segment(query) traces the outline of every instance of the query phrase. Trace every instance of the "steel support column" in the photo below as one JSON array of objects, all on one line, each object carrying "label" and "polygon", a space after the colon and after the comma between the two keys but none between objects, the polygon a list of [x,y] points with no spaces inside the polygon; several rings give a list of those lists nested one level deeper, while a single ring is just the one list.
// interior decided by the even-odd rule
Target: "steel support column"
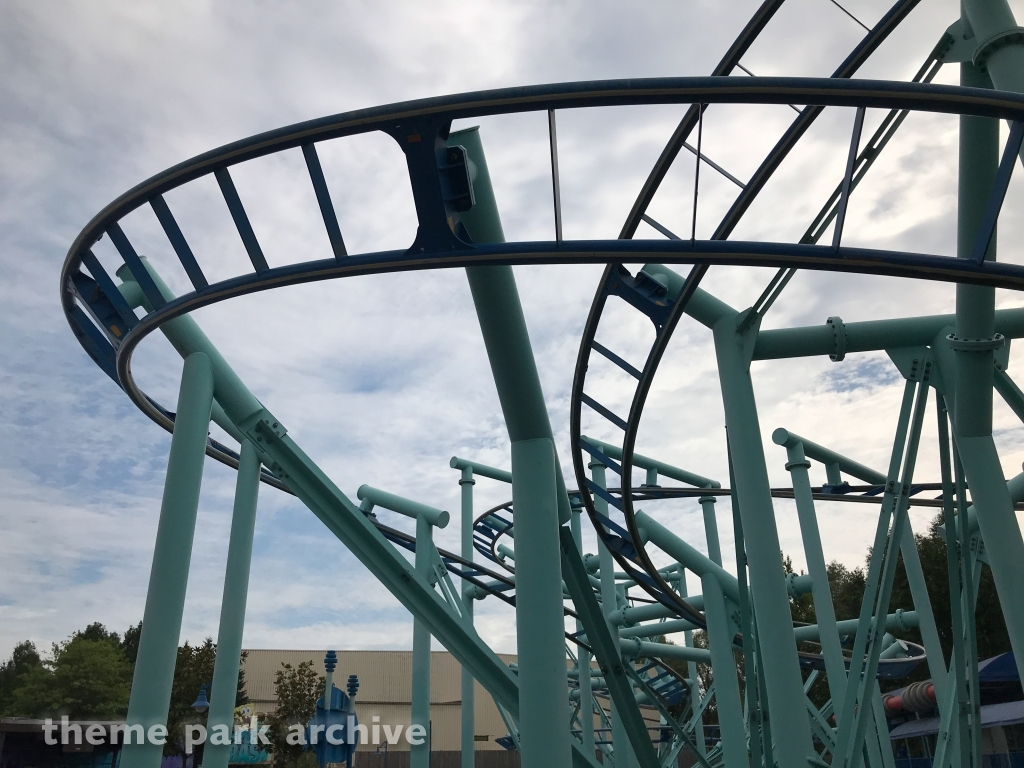
[{"label": "steel support column", "polygon": [[808,758],[814,756],[809,720],[802,714],[793,716],[794,703],[804,701],[802,678],[794,636],[781,552],[752,382],[749,371],[750,357],[756,337],[756,327],[743,334],[737,333],[737,312],[724,314],[714,325],[714,339],[726,420],[735,474],[735,486],[744,530],[751,584],[756,585],[752,598],[767,694],[767,706],[775,743],[774,752],[780,768],[806,768]]},{"label": "steel support column", "polygon": [[[431,634],[428,626],[418,618],[414,618],[413,659],[411,704],[411,724],[424,726],[426,737],[421,744],[410,744],[410,768],[430,768],[431,754],[430,684],[431,668]],[[433,584],[431,553],[433,548],[432,535],[432,526],[424,515],[416,515],[416,541],[415,564],[416,571],[429,583]]]},{"label": "steel support column", "polygon": [[[475,683],[472,673],[467,667],[463,666],[461,672],[461,746],[462,768],[475,768]],[[473,487],[475,483],[472,468],[462,468],[460,481],[461,499],[461,556],[468,561],[473,561]],[[475,585],[463,578],[461,590],[467,617],[472,623],[474,601],[471,595]]]},{"label": "steel support column", "polygon": [[[467,276],[509,436],[513,446],[513,493],[517,554],[517,627],[521,665],[535,668],[535,673],[520,675],[520,733],[525,768],[569,766],[569,705],[566,678],[558,525],[571,517],[568,499],[553,444],[552,431],[513,273],[510,266],[467,267]],[[475,205],[459,219],[476,242],[502,242],[504,237],[478,130],[472,129],[451,134],[448,145],[463,145],[475,169]],[[517,476],[516,458],[526,474]],[[549,499],[545,490],[549,481],[553,484]],[[545,465],[550,451],[551,470]]]},{"label": "steel support column", "polygon": [[[613,612],[618,611],[618,600],[615,588],[613,556],[601,538],[597,537],[602,611],[607,620]],[[622,725],[622,719],[614,701],[609,700],[609,714],[611,725],[611,735],[613,758],[615,762],[615,768],[630,768],[628,738]],[[606,468],[601,462],[593,461],[588,464],[594,483],[603,488],[607,488]],[[595,495],[595,505],[599,513],[608,516],[608,502],[603,498]],[[613,626],[612,636],[618,651],[620,642],[618,633]]]},{"label": "steel support column", "polygon": [[[581,740],[585,754],[595,755],[594,713],[591,668],[591,653],[587,648],[579,647],[578,652],[578,672],[580,703]],[[572,510],[571,527],[572,533],[581,557],[583,556],[582,538],[581,510],[577,507]],[[576,620],[576,631],[581,634],[584,630],[582,621]],[[611,634],[613,638],[617,637],[618,633],[613,628]]]},{"label": "steel support column", "polygon": [[[1024,609],[1019,602],[1024,591],[1024,544],[991,432],[992,414],[993,347],[995,334],[994,289],[977,286],[958,285],[956,296],[956,390],[953,425],[957,445],[971,493],[1011,643],[1020,670],[1024,670]],[[970,258],[999,161],[998,122],[994,119],[962,116],[960,120],[957,257]],[[1024,92],[1024,49],[1019,42],[1009,42],[992,50],[984,72],[971,62],[961,64],[961,85],[990,88],[994,79],[1001,88]],[[997,35],[1013,34],[1017,24],[1004,0],[967,0],[962,8],[983,49]],[[985,260],[996,260],[996,237],[992,237]]]},{"label": "steel support column", "polygon": [[[827,568],[822,547],[808,472],[810,464],[805,455],[801,442],[786,443],[788,461],[785,467],[791,474],[797,511],[811,586],[819,640],[825,665],[830,694],[834,703],[837,722],[842,716],[842,704],[845,694],[847,675],[827,574]],[[777,429],[772,438],[778,443],[781,437]]]},{"label": "steel support column", "polygon": [[522,763],[525,768],[544,768],[548,766],[568,766],[571,758],[568,725],[570,711],[567,684],[556,495],[554,447],[550,439],[516,441],[512,445],[513,488],[516,530],[516,606],[520,712],[520,734]]},{"label": "steel support column", "polygon": [[[246,439],[241,445],[222,603],[208,722],[211,735],[215,726],[222,725],[227,727],[227,732],[233,734],[234,715],[253,542],[261,466],[257,452]],[[205,746],[203,757],[204,768],[227,768],[230,754],[230,745],[210,742]]]},{"label": "steel support column", "polygon": [[733,639],[736,629],[729,621],[727,606],[721,584],[713,574],[707,574],[701,578],[707,622],[708,644],[712,657],[712,667],[715,677],[715,693],[721,737],[721,744],[726,768],[746,768],[750,763],[736,668],[736,662],[733,651]]},{"label": "steel support column", "polygon": [[[209,358],[204,353],[194,353],[185,358],[184,364],[145,609],[127,717],[128,724],[141,724],[150,735],[154,726],[166,726],[191,557],[213,395],[213,374]],[[122,768],[159,768],[164,747],[147,739],[146,744],[125,744],[121,760]]]}]

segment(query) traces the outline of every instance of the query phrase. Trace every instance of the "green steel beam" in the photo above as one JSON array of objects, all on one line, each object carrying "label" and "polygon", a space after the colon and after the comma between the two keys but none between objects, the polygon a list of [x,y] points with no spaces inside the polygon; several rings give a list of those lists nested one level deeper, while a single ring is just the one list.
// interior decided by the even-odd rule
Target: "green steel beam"
[{"label": "green steel beam", "polygon": [[[594,707],[591,664],[592,656],[591,651],[587,648],[580,646],[577,653],[577,678],[579,682],[580,706],[581,739],[583,750],[588,754],[595,754]],[[582,536],[581,509],[575,506],[572,511],[570,527],[577,551],[582,558]],[[576,625],[576,630],[579,635],[584,632],[583,623],[577,618]]]},{"label": "green steel beam", "polygon": [[508,484],[512,484],[512,473],[508,471],[495,468],[480,463],[467,460],[452,456],[449,467],[463,471],[469,471],[478,475],[503,482]]},{"label": "green steel beam", "polygon": [[743,714],[732,641],[736,630],[730,623],[724,594],[716,577],[710,573],[701,578],[705,601],[708,641],[715,681],[715,697],[721,736],[722,748],[727,768],[749,765],[746,731],[743,722]]},{"label": "green steel beam", "polygon": [[[928,345],[939,330],[955,323],[955,315],[930,316],[845,323],[841,329],[833,324],[761,331],[754,347],[753,360],[759,360],[832,355],[836,350],[836,333],[844,333],[846,353],[874,351]],[[1024,338],[1024,309],[996,310],[995,317],[996,331],[1008,338]]]},{"label": "green steel beam", "polygon": [[[638,454],[632,454],[633,465],[646,470],[655,470],[658,474],[698,488],[720,488],[721,484],[716,481],[660,461]],[[622,461],[622,452],[620,447],[583,435],[582,439],[599,448],[609,458]]]},{"label": "green steel beam", "polygon": [[[190,352],[185,357],[150,576],[141,634],[126,721],[129,725],[140,724],[150,733],[155,726],[166,727],[192,551],[214,389],[214,379],[210,358],[202,352]],[[127,768],[159,768],[164,747],[147,739],[145,744],[124,744],[121,764]]]},{"label": "green steel beam", "polygon": [[[994,290],[958,284],[956,323],[956,395],[951,409],[957,448],[978,514],[978,519],[1018,670],[1024,670],[1024,608],[1019,600],[1024,591],[1024,543],[992,436],[993,339],[1000,330],[994,307]],[[1014,16],[1005,0],[964,0],[961,13],[979,41],[974,62],[961,63],[961,84],[970,86],[992,87],[1019,93],[1024,92],[1024,48]],[[970,258],[999,162],[999,128],[996,120],[964,116],[960,117],[960,167],[958,193],[957,258]],[[996,260],[996,237],[992,236],[985,260]]]},{"label": "green steel beam", "polygon": [[450,521],[450,516],[447,511],[434,508],[429,506],[364,484],[357,489],[357,498],[359,499],[417,520],[421,518],[434,527],[445,528]]},{"label": "green steel beam", "polygon": [[[524,768],[568,765],[570,755],[569,702],[565,676],[564,620],[557,537],[559,525],[569,522],[571,514],[564,480],[554,447],[552,429],[512,268],[508,266],[467,267],[466,273],[512,448],[518,576],[516,584],[517,643],[521,668],[525,664],[532,673],[519,675],[520,711],[520,745]],[[504,236],[478,129],[472,128],[450,134],[447,146],[463,146],[470,161],[476,203],[459,220],[474,241],[484,243],[504,242]],[[562,676],[551,674],[553,669],[562,669]],[[550,499],[545,498],[550,480]],[[550,452],[551,468],[545,463]]]},{"label": "green steel beam", "polygon": [[847,689],[841,710],[833,764],[838,761],[837,768],[857,768],[860,761],[871,708],[862,705],[868,700],[875,677],[881,646],[885,613],[889,602],[903,532],[908,516],[909,491],[913,478],[927,398],[927,365],[925,376],[920,385],[907,380],[889,466],[888,479],[875,535],[859,620],[859,626],[851,657],[852,661]]},{"label": "green steel beam", "polygon": [[[528,768],[568,765],[570,759],[569,704],[564,643],[564,627],[559,550],[559,533],[567,534],[574,554],[575,546],[569,530],[558,525],[554,444],[548,438],[512,442],[513,492],[517,530],[516,617],[520,704],[519,730],[522,764]],[[592,594],[588,577],[585,587],[586,594]]]},{"label": "green steel beam", "polygon": [[610,631],[601,608],[590,584],[589,577],[570,530],[560,526],[559,531],[564,578],[574,598],[574,605],[584,625],[588,630],[588,639],[611,695],[616,705],[616,713],[621,720],[641,768],[661,768],[646,728],[646,724],[637,706],[632,687],[614,637]]},{"label": "green steel beam", "polygon": [[[208,722],[210,733],[218,725],[226,726],[229,733],[234,734],[234,716],[255,525],[261,466],[257,453],[247,439],[241,445],[222,601]],[[227,768],[230,754],[230,745],[210,742],[204,747],[203,760],[204,768]]]},{"label": "green steel beam", "polygon": [[[808,473],[810,463],[805,456],[805,445],[802,439],[778,428],[773,434],[773,442],[786,447],[788,461],[785,468],[790,471],[808,571],[812,581],[812,596],[817,622],[817,639],[820,643],[825,665],[830,694],[833,702],[844,702],[847,679],[847,673],[828,579],[826,566]],[[803,627],[793,630],[798,640],[804,639],[800,634]],[[837,721],[841,716],[841,708],[837,712]],[[854,632],[858,622],[854,622]]]},{"label": "green steel beam", "polygon": [[[413,637],[413,662],[411,688],[410,723],[424,727],[427,737],[418,744],[410,744],[410,768],[430,768],[431,760],[432,727],[430,705],[431,659],[431,635],[428,627],[418,618],[414,618]],[[415,569],[431,586],[435,580],[432,576],[432,553],[433,549],[432,534],[433,526],[426,514],[416,514],[416,536]]]},{"label": "green steel beam", "polygon": [[[461,699],[460,703],[461,721],[461,748],[462,768],[475,768],[475,683],[471,670],[464,666],[461,669]],[[459,482],[461,497],[461,557],[471,563],[474,559],[473,532],[474,501],[473,487],[475,483],[472,467],[459,467],[461,473]],[[472,624],[474,607],[471,592],[474,585],[463,578],[461,588],[462,598],[467,618]]]},{"label": "green steel beam", "polygon": [[765,702],[775,744],[765,741],[765,749],[771,748],[780,768],[806,768],[806,760],[814,753],[808,717],[791,715],[794,702],[803,702],[803,681],[793,634],[788,592],[752,381],[749,370],[750,354],[757,337],[758,321],[741,333],[737,332],[738,313],[723,315],[714,326],[713,331],[726,424],[735,479],[734,486],[742,522],[751,586],[752,619],[756,628],[767,698]]},{"label": "green steel beam", "polygon": [[[793,445],[801,444],[804,457],[815,460],[827,465],[838,465],[840,471],[853,477],[875,485],[883,485],[886,481],[885,475],[805,438],[782,428],[777,428],[772,435],[773,443],[788,448]],[[791,450],[790,455],[790,462],[796,461]]]}]

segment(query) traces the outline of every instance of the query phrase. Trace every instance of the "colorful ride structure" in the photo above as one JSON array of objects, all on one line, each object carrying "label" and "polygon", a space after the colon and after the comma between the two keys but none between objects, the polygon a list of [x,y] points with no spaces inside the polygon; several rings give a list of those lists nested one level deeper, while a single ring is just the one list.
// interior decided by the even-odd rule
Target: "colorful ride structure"
[{"label": "colorful ride structure", "polygon": [[[463,665],[463,766],[473,766],[473,680],[494,697],[525,766],[668,767],[686,750],[702,766],[894,768],[879,681],[901,678],[926,663],[942,723],[934,757],[935,768],[980,766],[977,661],[973,615],[981,568],[991,568],[1017,664],[1024,660],[1024,547],[1014,508],[1024,497],[1024,475],[1006,481],[992,437],[993,389],[1024,419],[1024,395],[1006,373],[1010,339],[1024,337],[1024,309],[994,310],[994,288],[1024,290],[1024,266],[996,262],[994,229],[1024,135],[1024,36],[1004,0],[964,0],[962,11],[910,83],[853,78],[859,69],[914,8],[917,0],[900,0],[872,27],[829,78],[747,77],[740,61],[783,2],[765,0],[709,76],[568,83],[469,93],[395,104],[317,119],[258,135],[200,155],[147,180],[108,205],[77,237],[63,266],[59,288],[67,320],[86,352],[145,414],[173,434],[128,720],[148,726],[166,722],[205,456],[238,469],[209,726],[232,721],[259,483],[297,496],[415,618],[412,722],[429,725],[429,648],[433,636]],[[287,285],[366,274],[465,267],[511,444],[511,473],[455,457],[462,494],[460,553],[436,548],[431,532],[450,523],[447,512],[364,485],[353,502],[302,450],[294,435],[247,388],[189,313],[218,302]],[[836,364],[857,353],[885,350],[906,382],[888,466],[878,471],[782,428],[772,438],[785,449],[791,488],[771,487],[750,370],[751,361],[828,355]],[[849,198],[911,111],[960,116],[957,256],[847,247],[842,241]],[[560,110],[654,104],[689,105],[615,239],[563,239],[555,117]],[[730,477],[715,481],[635,452],[639,424],[666,348],[684,314],[706,327],[713,338],[725,418]],[[574,481],[567,491],[511,265],[606,264],[582,337],[571,398],[570,449]],[[406,250],[349,254],[317,153],[319,143],[371,132],[387,133],[404,151],[419,229]],[[956,314],[857,322],[830,317],[825,325],[760,331],[761,322],[797,270],[844,272],[956,283]],[[534,111],[548,113],[556,238],[548,241],[506,243],[478,129],[451,131],[452,120]],[[730,239],[736,225],[822,111],[837,106],[856,111],[844,176],[797,242],[746,242]],[[334,258],[274,267],[268,263],[231,177],[235,166],[294,148],[302,151]],[[876,505],[878,515],[860,618],[836,621],[815,509],[823,501]],[[165,193],[210,175],[217,182],[253,269],[211,283],[164,199]],[[793,121],[747,182],[737,179],[703,154],[704,112],[722,105],[794,105]],[[710,240],[676,235],[648,215],[648,206],[683,148],[695,156],[696,172],[719,172],[739,190]],[[917,503],[943,514],[952,615],[952,655],[945,657],[907,513]],[[141,340],[160,329],[184,360],[177,410],[172,412],[139,389],[131,366]],[[125,234],[120,220],[148,205],[195,289],[176,297]],[[770,267],[778,271],[753,306],[740,312],[699,287],[703,276],[718,265]],[[514,606],[518,636],[518,665],[505,665],[473,628],[473,603],[482,598]],[[794,499],[809,573],[796,577],[784,571],[772,498]],[[654,328],[646,346],[614,350],[605,331],[611,306],[646,317]],[[694,545],[649,511],[679,498],[698,501],[706,536]],[[914,478],[928,402],[937,414],[941,477],[929,484]],[[473,487],[480,476],[511,485],[512,501],[475,517]],[[737,572],[726,571],[716,520],[716,502],[730,499]],[[126,746],[123,768],[158,768],[160,745]],[[905,565],[914,605],[888,613],[899,558]],[[91,249],[105,235],[124,263],[111,277]],[[795,626],[789,599],[811,594],[817,624]],[[415,536],[384,524],[374,510],[389,510],[416,519]],[[961,87],[931,84],[941,66],[959,64]],[[598,553],[582,552],[584,516],[597,534]],[[227,750],[209,745],[206,768],[227,768]],[[239,443],[234,449],[208,436],[211,419]],[[827,681],[828,701],[815,705],[807,694],[820,677]],[[868,109],[885,115],[866,142],[861,136]],[[891,632],[917,627],[922,645],[896,640]],[[811,461],[824,465],[828,483],[811,487]],[[429,765],[429,740],[411,755],[416,768]],[[637,238],[642,220],[665,238]],[[687,595],[686,575],[699,580],[702,595]],[[1010,125],[1000,153],[1000,120]],[[661,638],[682,632],[679,645]]]}]

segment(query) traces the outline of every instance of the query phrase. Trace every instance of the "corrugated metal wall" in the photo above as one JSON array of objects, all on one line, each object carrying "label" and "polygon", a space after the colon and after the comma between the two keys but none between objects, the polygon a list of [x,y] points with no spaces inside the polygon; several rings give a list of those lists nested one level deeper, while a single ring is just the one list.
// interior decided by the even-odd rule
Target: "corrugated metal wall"
[{"label": "corrugated metal wall", "polygon": [[[337,651],[338,665],[334,674],[335,685],[343,690],[349,674],[358,674],[360,684],[356,705],[359,722],[371,728],[370,738],[373,742],[373,717],[379,717],[379,723],[403,727],[400,743],[388,747],[390,751],[407,751],[410,747],[403,734],[410,721],[412,655],[411,651]],[[431,714],[433,750],[459,750],[461,741],[461,666],[448,652],[431,652]],[[318,674],[325,674],[323,661],[326,651],[249,649],[244,664],[247,693],[258,714],[271,713],[276,707],[274,676],[284,663],[295,667],[301,662],[312,661]],[[475,729],[477,750],[501,750],[495,739],[506,734],[505,726],[490,695],[477,683],[475,701]],[[376,746],[372,743],[360,746],[360,751],[376,751]],[[507,664],[516,660],[514,655],[498,655]],[[385,734],[381,728],[378,743],[385,742]]]}]

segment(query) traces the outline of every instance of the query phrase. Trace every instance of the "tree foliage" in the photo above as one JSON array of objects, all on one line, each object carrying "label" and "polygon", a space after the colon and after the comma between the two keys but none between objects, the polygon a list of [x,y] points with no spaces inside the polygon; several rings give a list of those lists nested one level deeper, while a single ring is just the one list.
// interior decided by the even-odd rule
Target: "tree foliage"
[{"label": "tree foliage", "polygon": [[[126,712],[131,680],[131,668],[118,645],[108,638],[91,633],[78,632],[66,641],[54,645],[51,659],[41,660],[26,667],[15,678],[13,687],[4,704],[5,714],[25,716],[53,716],[66,714],[73,719],[111,719],[123,717]],[[24,654],[26,642],[19,646]],[[15,656],[10,665],[15,666]]]},{"label": "tree foliage", "polygon": [[290,744],[286,741],[290,726],[294,724],[305,726],[314,714],[317,700],[325,692],[326,677],[316,672],[311,661],[304,661],[295,666],[282,663],[282,668],[275,673],[275,693],[277,701],[277,708],[272,716],[267,721],[271,728],[268,733],[271,743],[270,750],[273,754],[276,763],[296,767],[304,751],[301,745]]},{"label": "tree foliage", "polygon": [[[10,659],[0,664],[0,716],[55,717],[67,715],[72,719],[120,719],[126,716],[142,623],[127,628],[123,637],[96,622],[72,634],[66,641],[54,644],[49,658],[43,659],[31,641],[24,641],[15,647]],[[202,645],[192,646],[187,642],[178,649],[168,720],[169,738],[164,751],[169,754],[181,753],[184,724],[200,720],[199,714],[192,709],[201,685],[211,683],[217,646],[208,637]],[[247,702],[244,675],[240,669],[235,698],[235,707]]]}]

